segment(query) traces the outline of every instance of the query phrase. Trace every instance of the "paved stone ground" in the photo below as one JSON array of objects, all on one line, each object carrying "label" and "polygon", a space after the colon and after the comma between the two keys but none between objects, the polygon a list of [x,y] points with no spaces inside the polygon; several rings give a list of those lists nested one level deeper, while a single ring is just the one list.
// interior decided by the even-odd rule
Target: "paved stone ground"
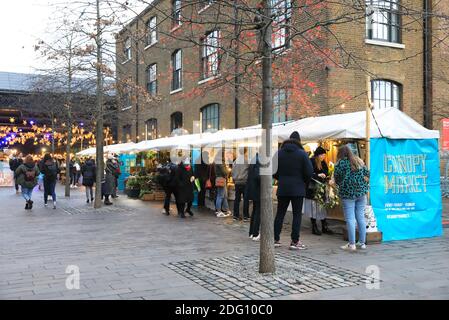
[{"label": "paved stone ground", "polygon": [[[189,268],[175,270],[169,266],[183,265],[188,266],[199,260],[224,259],[229,257],[252,262],[258,253],[258,244],[247,239],[248,224],[233,223],[231,219],[218,219],[209,212],[200,212],[193,217],[182,220],[175,216],[165,216],[160,212],[161,203],[127,199],[122,195],[111,209],[103,209],[96,213],[85,203],[82,190],[74,190],[72,198],[58,200],[58,210],[43,207],[41,191],[34,194],[35,207],[30,213],[23,209],[24,201],[9,188],[0,188],[0,299],[223,299],[222,291],[207,289]],[[261,295],[250,298],[290,299],[449,299],[449,240],[448,229],[444,229],[445,235],[440,238],[395,242],[369,246],[367,251],[354,253],[342,252],[338,247],[344,243],[340,236],[312,236],[309,229],[303,229],[302,238],[310,249],[299,252],[289,252],[285,246],[276,250],[281,257],[302,263],[313,261],[329,270],[333,268],[338,272],[344,270],[352,274],[369,275],[366,268],[378,267],[380,272],[380,288],[371,290],[362,284],[352,286],[326,288],[330,277],[314,279],[322,285],[321,290],[296,293],[287,292],[283,296],[271,297]],[[66,267],[74,264],[80,268],[80,290],[70,290],[66,288]],[[224,276],[216,286],[221,285],[226,289],[226,282],[230,277]],[[289,236],[287,229],[281,238],[286,245]],[[304,281],[309,287],[314,283]],[[63,193],[62,188],[58,188],[59,194]]]}]

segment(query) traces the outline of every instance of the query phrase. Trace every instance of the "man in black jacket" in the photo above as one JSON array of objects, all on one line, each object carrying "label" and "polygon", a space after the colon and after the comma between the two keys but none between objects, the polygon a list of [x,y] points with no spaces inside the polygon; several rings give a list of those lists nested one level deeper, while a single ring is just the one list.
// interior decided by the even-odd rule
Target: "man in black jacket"
[{"label": "man in black jacket", "polygon": [[170,162],[158,169],[159,177],[159,183],[163,188],[165,193],[164,208],[163,213],[169,216],[170,212],[170,204],[172,193],[176,198],[176,172],[177,168],[176,164]]},{"label": "man in black jacket", "polygon": [[282,145],[280,150],[274,155],[273,163],[277,165],[277,169],[273,176],[278,182],[277,196],[278,200],[277,208],[277,212],[274,224],[275,247],[280,247],[280,234],[282,229],[284,218],[290,202],[292,203],[293,219],[292,228],[290,249],[295,250],[307,249],[299,240],[300,228],[301,224],[303,200],[306,193],[306,187],[311,178],[313,171],[311,163],[307,154],[304,150],[301,143],[299,133],[295,131],[290,135],[290,139],[286,140]]}]

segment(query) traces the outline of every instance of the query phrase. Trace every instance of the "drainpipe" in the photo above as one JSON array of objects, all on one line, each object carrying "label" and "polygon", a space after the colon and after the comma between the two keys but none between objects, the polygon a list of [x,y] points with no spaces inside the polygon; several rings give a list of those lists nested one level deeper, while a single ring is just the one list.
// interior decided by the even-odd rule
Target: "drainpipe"
[{"label": "drainpipe", "polygon": [[139,21],[137,18],[136,25],[136,59],[135,70],[135,74],[136,80],[135,78],[136,91],[135,89],[136,95],[136,143],[139,142],[139,137],[138,139],[139,133],[139,98],[138,94],[139,82],[139,42],[140,38],[139,35],[139,31],[138,24],[139,26]]},{"label": "drainpipe", "polygon": [[424,51],[423,60],[423,76],[424,108],[423,112],[424,114],[424,126],[429,129],[433,129],[433,118],[432,107],[433,99],[432,76],[432,23],[431,16],[432,0],[423,0],[423,47]]}]

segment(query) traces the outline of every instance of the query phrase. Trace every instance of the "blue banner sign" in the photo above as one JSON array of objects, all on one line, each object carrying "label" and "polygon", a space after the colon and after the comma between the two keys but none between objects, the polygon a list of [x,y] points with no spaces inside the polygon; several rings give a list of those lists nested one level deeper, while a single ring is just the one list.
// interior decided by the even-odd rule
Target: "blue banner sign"
[{"label": "blue banner sign", "polygon": [[124,181],[129,177],[130,173],[130,168],[135,166],[136,164],[136,155],[124,154],[120,154],[119,157],[119,161],[120,169],[121,173],[118,180],[118,189],[122,191],[126,188],[125,187]]},{"label": "blue banner sign", "polygon": [[426,139],[408,140],[379,138],[381,139],[371,139],[371,164],[370,191],[371,201],[379,229],[383,234],[383,241],[399,240],[442,236],[442,199],[440,187],[440,162],[438,152],[438,141],[434,139]]}]

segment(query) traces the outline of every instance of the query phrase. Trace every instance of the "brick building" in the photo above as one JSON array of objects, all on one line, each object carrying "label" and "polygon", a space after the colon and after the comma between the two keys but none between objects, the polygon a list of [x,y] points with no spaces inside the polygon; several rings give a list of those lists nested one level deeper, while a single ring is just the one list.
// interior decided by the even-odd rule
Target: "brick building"
[{"label": "brick building", "polygon": [[[365,109],[368,86],[375,108],[397,107],[425,126],[438,128],[439,120],[447,109],[449,82],[444,71],[449,65],[449,60],[445,56],[445,36],[444,19],[423,15],[425,5],[443,15],[449,12],[447,4],[433,5],[431,0],[366,0],[366,6],[338,6],[334,4],[315,8],[314,17],[303,12],[296,17],[298,9],[291,10],[292,0],[273,0],[276,15],[273,42],[273,47],[285,45],[280,53],[276,51],[275,63],[285,57],[299,55],[296,46],[289,46],[289,35],[298,30],[297,26],[312,25],[317,21],[328,21],[335,19],[336,23],[324,28],[320,37],[311,41],[318,52],[326,52],[326,57],[317,62],[311,59],[303,69],[308,70],[306,80],[313,83],[314,90],[306,86],[302,89],[275,87],[273,94],[274,122],[314,115],[357,111]],[[252,94],[260,88],[248,81],[246,89],[241,85],[236,95],[235,84],[213,86],[219,77],[229,79],[235,60],[231,55],[220,55],[215,47],[227,26],[214,27],[204,16],[213,17],[220,14],[220,21],[231,21],[234,13],[232,5],[223,5],[223,1],[156,0],[117,35],[117,75],[122,88],[121,92],[118,140],[140,141],[169,135],[175,129],[181,127],[190,132],[247,126],[259,123],[260,119],[258,109],[251,106],[260,104],[260,98]],[[303,90],[308,96],[303,105],[304,98],[294,100],[295,94],[288,90]],[[202,22],[195,25],[184,22],[190,20]],[[285,77],[292,82],[296,81],[292,74]],[[255,16],[255,10],[241,14]],[[434,110],[438,110],[438,116],[432,117]],[[316,108],[307,108],[308,103]],[[314,55],[307,51],[308,57]]]}]

